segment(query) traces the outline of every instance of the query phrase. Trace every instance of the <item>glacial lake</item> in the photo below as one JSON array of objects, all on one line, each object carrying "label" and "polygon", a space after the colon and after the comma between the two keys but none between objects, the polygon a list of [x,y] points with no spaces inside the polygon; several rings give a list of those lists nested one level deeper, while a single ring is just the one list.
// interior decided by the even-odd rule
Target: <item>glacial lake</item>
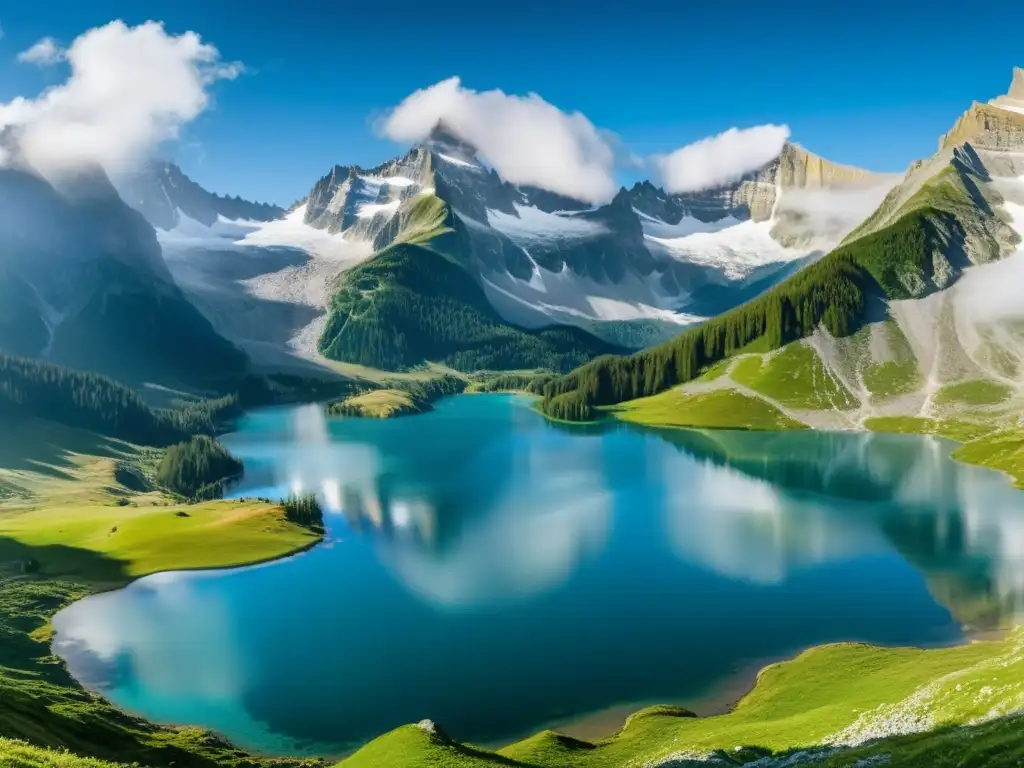
[{"label": "glacial lake", "polygon": [[329,541],[305,553],[274,563],[226,571],[161,574],[76,603],[55,617],[55,648],[81,682],[127,710],[158,722],[202,725],[258,752],[339,755],[400,724],[432,718],[456,739],[497,745],[551,725],[610,722],[647,703],[675,703],[715,712],[744,690],[758,667],[811,645],[842,640],[923,645],[957,643],[967,631],[1006,626],[1017,617],[1024,591],[1024,495],[999,474],[950,460],[952,444],[929,437],[799,432],[773,433],[640,429],[618,424],[572,427],[547,423],[519,396],[487,395],[450,397],[427,415],[390,420],[326,419],[314,405],[250,413],[224,441],[246,464],[246,477],[232,495],[282,497],[292,490],[316,490],[328,511]]}]

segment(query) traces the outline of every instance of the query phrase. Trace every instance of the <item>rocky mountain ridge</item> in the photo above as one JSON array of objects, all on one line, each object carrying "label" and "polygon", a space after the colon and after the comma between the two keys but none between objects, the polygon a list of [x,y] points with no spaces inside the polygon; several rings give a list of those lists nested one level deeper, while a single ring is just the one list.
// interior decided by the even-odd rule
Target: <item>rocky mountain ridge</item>
[{"label": "rocky mountain ridge", "polygon": [[273,204],[251,202],[238,197],[222,196],[208,191],[192,180],[176,165],[168,161],[152,160],[137,172],[117,180],[117,185],[122,198],[156,228],[169,231],[180,225],[184,216],[208,227],[214,225],[220,217],[232,221],[268,221],[280,218],[285,210]]},{"label": "rocky mountain ridge", "polygon": [[884,176],[860,168],[834,163],[813,153],[794,143],[786,142],[779,156],[761,168],[746,175],[736,182],[701,191],[672,195],[679,215],[689,215],[704,221],[714,221],[729,216],[739,219],[751,219],[755,221],[765,221],[771,218],[777,202],[785,191],[796,189],[824,189],[872,185],[884,181]]},{"label": "rocky mountain ridge", "polygon": [[969,142],[977,149],[1012,151],[1024,149],[1024,69],[1016,67],[1013,72],[1010,86],[1006,94],[991,100],[986,104],[975,102],[956,122],[950,131],[939,138],[939,151]]},{"label": "rocky mountain ridge", "polygon": [[[782,231],[786,223],[773,217],[777,201],[788,189],[822,191],[877,182],[879,177],[866,171],[832,163],[788,143],[779,158],[732,185],[689,195],[669,195],[648,181],[622,190],[607,204],[596,206],[532,187],[509,184],[479,158],[476,150],[440,124],[427,140],[404,155],[371,169],[337,165],[315,184],[306,199],[302,219],[308,226],[355,241],[370,242],[376,252],[403,238],[406,208],[421,195],[435,196],[449,206],[466,233],[467,247],[458,257],[483,287],[494,308],[506,319],[528,329],[554,324],[576,325],[615,343],[639,347],[667,338],[701,316],[687,308],[718,312],[781,279],[824,245],[838,243],[836,234],[813,230],[817,224],[801,220],[811,235],[793,237]],[[714,301],[703,299],[708,290]]]}]

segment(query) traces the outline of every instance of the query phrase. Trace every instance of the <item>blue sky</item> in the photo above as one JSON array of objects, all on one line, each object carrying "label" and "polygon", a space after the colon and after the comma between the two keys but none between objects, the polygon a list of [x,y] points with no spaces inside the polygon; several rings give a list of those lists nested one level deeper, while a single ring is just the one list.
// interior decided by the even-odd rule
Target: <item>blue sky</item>
[{"label": "blue sky", "polygon": [[[978,22],[958,3],[710,3],[660,2],[604,4],[524,0],[514,3],[450,2],[305,2],[200,0],[50,0],[0,4],[0,102],[18,95],[32,96],[63,78],[61,68],[38,68],[15,62],[17,53],[47,35],[67,44],[85,30],[119,18],[133,25],[149,19],[163,21],[171,34],[192,30],[249,70],[240,79],[216,84],[214,106],[184,130],[183,140],[169,150],[189,175],[212,190],[287,204],[299,198],[335,163],[371,166],[397,153],[401,147],[374,134],[372,120],[416,90],[457,74],[467,88],[537,94],[563,110],[580,110],[599,128],[614,131],[636,155],[663,153],[726,128],[788,123],[794,140],[833,160],[885,171],[902,171],[910,161],[933,153],[938,137],[974,99],[986,100],[1007,90],[1012,66],[1024,64],[1018,31],[1024,27],[1024,4],[1004,4],[994,19]],[[999,43],[998,31],[1006,30],[1009,43]]]}]

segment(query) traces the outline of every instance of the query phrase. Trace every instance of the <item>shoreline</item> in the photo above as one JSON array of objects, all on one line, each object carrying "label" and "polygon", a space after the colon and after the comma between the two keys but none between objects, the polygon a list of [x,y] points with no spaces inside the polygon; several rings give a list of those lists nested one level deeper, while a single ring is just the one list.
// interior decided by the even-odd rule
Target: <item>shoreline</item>
[{"label": "shoreline", "polygon": [[[319,533],[311,531],[315,538],[299,547],[282,553],[236,563],[227,563],[204,566],[189,566],[166,568],[134,576],[122,582],[86,582],[81,585],[89,590],[47,615],[43,624],[26,635],[45,646],[73,684],[68,689],[79,691],[99,698],[114,710],[133,720],[149,725],[157,732],[170,732],[188,728],[197,728],[210,734],[223,746],[241,751],[259,760],[274,761],[310,761],[314,764],[332,759],[320,755],[314,756],[271,754],[239,747],[224,734],[212,728],[173,722],[158,722],[121,707],[104,695],[102,691],[84,684],[73,674],[65,658],[54,650],[56,636],[53,626],[54,619],[62,612],[92,598],[123,590],[145,579],[166,574],[212,572],[248,569],[286,561],[306,554],[331,540],[326,531]],[[44,576],[34,576],[31,581],[37,583],[62,583],[63,579]]]},{"label": "shoreline", "polygon": [[915,649],[930,650],[964,647],[976,643],[1003,640],[1020,625],[986,629],[970,629],[958,624],[963,635],[954,642],[929,644],[881,645],[854,640],[844,640],[806,645],[793,651],[740,664],[736,669],[711,684],[701,693],[691,697],[667,700],[626,703],[539,724],[528,731],[512,737],[481,742],[480,746],[498,751],[532,737],[545,730],[550,730],[572,738],[595,742],[611,739],[622,733],[631,717],[653,707],[666,706],[679,707],[693,712],[696,720],[731,714],[745,697],[752,693],[763,673],[775,666],[792,661],[807,652],[830,647],[865,646],[889,650]]}]

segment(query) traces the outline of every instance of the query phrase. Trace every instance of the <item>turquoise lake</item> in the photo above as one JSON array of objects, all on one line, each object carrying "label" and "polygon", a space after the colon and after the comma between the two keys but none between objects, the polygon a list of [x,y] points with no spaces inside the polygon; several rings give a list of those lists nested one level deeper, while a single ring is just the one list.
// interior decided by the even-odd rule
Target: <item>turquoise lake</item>
[{"label": "turquoise lake", "polygon": [[740,692],[758,666],[818,643],[846,640],[923,645],[954,643],[968,631],[1004,626],[1017,618],[1024,590],[1024,495],[999,474],[950,460],[952,444],[929,437],[799,432],[773,433],[639,429],[622,425],[570,427],[547,423],[520,397],[491,395],[447,398],[430,414],[387,421],[325,418],[317,406],[265,410],[248,415],[223,442],[246,463],[246,477],[232,495],[282,497],[292,491],[316,490],[327,511],[328,541],[310,551],[275,563],[226,571],[161,574],[75,604],[56,616],[54,648],[81,682],[122,707],[155,721],[209,726],[245,748],[271,753],[341,754],[395,726],[431,717],[457,740],[499,744],[546,726],[585,722],[588,715],[664,701],[714,710]]}]

